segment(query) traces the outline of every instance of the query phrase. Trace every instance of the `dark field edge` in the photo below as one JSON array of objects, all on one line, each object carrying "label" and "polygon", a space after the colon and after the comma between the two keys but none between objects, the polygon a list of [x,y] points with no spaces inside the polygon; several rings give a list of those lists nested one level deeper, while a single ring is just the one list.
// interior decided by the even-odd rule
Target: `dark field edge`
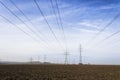
[{"label": "dark field edge", "polygon": [[116,65],[106,64],[89,64],[91,65],[87,64],[81,64],[83,65],[75,64],[0,64],[0,66],[22,66],[22,65],[26,66],[24,65],[29,66],[120,66],[120,65]]}]

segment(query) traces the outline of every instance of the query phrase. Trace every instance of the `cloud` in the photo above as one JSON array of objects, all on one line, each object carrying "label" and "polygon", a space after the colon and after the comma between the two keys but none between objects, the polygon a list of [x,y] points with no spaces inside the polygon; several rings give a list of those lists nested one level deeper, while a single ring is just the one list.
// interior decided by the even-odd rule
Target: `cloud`
[{"label": "cloud", "polygon": [[79,25],[91,28],[98,29],[99,29],[98,24],[99,26],[99,22],[97,23],[93,23],[89,21],[84,21],[77,24]]},{"label": "cloud", "polygon": [[[106,45],[101,48],[95,48],[96,46],[92,47],[91,45],[93,45],[114,32],[115,31],[119,29],[119,19],[112,25],[99,36],[94,40],[90,42],[90,46],[89,44],[85,45],[87,41],[89,41],[99,30],[103,28],[106,23],[113,17],[116,12],[113,11],[109,16],[109,11],[106,10],[110,10],[113,8],[117,10],[119,6],[119,5],[112,0],[114,2],[113,3],[101,0],[87,0],[89,1],[83,0],[80,3],[80,0],[75,0],[71,1],[67,0],[63,0],[63,2],[60,0],[59,4],[61,17],[63,24],[64,29],[68,46],[68,50],[70,51],[72,57],[74,54],[78,56],[79,52],[79,44],[81,43],[82,45],[85,49],[85,55],[83,54],[85,56],[95,59],[94,61],[96,62],[93,63],[99,63],[99,59],[97,62],[95,57],[99,58],[99,56],[104,57],[104,53],[106,57],[110,54],[114,54],[113,50],[115,50],[115,53],[119,53],[119,51],[118,47],[112,48],[108,48],[108,45]],[[49,58],[50,54],[56,54],[56,55],[64,53],[64,51],[60,46],[51,33],[48,26],[39,12],[37,8],[33,3],[32,0],[29,3],[28,0],[25,0],[25,2],[21,0],[18,2],[17,0],[13,0],[20,8],[30,19],[34,25],[34,26],[31,25],[18,10],[14,8],[14,6],[9,3],[4,3],[13,10],[17,16],[21,18],[25,23],[40,35],[39,31],[43,32],[44,35],[41,37],[50,45],[46,47],[46,44],[41,41],[38,37],[25,27],[25,25],[18,20],[10,14],[9,14],[7,10],[1,6],[0,7],[0,14],[3,15],[9,19],[14,23],[30,34],[32,36],[39,40],[39,43],[34,42],[33,40],[17,29],[6,21],[4,19],[0,18],[0,44],[0,52],[1,50],[0,56],[3,56],[4,59],[7,54],[9,58],[13,56],[12,55],[20,55],[25,57],[29,56],[33,56],[47,54]],[[56,24],[56,17],[54,14],[50,4],[48,0],[38,0],[39,3],[45,16],[58,39],[63,47],[65,47],[65,45],[63,37],[63,33],[62,33],[60,28],[58,27],[61,27]],[[85,62],[90,61],[88,60],[92,61],[92,59],[87,59],[84,57],[86,59]],[[91,49],[87,49],[87,47],[93,48]],[[56,10],[56,6],[54,4],[55,8]],[[35,28],[39,30],[37,30],[33,29]],[[16,59],[15,56],[13,60]],[[57,16],[59,16],[58,14],[57,12]],[[5,55],[3,54],[1,53],[5,53]],[[102,19],[105,18],[104,20]],[[117,37],[120,35],[116,36]],[[41,52],[43,51],[44,53]]]}]

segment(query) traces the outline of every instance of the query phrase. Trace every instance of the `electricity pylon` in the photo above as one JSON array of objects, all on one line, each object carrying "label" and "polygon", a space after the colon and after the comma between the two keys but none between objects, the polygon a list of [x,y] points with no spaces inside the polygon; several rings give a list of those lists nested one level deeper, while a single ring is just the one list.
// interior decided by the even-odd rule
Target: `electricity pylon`
[{"label": "electricity pylon", "polygon": [[31,56],[30,60],[31,64],[33,62],[33,58]]},{"label": "electricity pylon", "polygon": [[44,55],[44,64],[46,61],[46,55]]},{"label": "electricity pylon", "polygon": [[82,48],[80,43],[80,50],[79,59],[79,63],[81,66],[82,62]]},{"label": "electricity pylon", "polygon": [[68,55],[69,55],[67,50],[66,49],[65,55],[65,59],[64,64],[68,64]]},{"label": "electricity pylon", "polygon": [[38,62],[40,62],[40,56],[38,56]]}]

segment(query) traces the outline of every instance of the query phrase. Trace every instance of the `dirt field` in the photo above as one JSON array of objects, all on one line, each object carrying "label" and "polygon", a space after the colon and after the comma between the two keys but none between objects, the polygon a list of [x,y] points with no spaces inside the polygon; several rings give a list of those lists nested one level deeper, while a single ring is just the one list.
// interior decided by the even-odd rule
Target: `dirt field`
[{"label": "dirt field", "polygon": [[120,80],[120,66],[106,66],[100,65],[102,66],[94,65],[0,65],[0,80]]}]

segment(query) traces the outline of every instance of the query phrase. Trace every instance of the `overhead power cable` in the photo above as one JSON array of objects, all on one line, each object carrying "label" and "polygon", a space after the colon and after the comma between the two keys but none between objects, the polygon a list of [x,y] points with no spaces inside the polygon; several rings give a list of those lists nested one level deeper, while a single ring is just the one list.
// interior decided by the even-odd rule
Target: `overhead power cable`
[{"label": "overhead power cable", "polygon": [[107,40],[120,33],[120,31],[118,31],[114,33],[109,36],[108,36],[99,42],[97,45],[99,44],[99,45],[105,41]]},{"label": "overhead power cable", "polygon": [[60,30],[61,28],[60,27],[58,18],[54,7],[53,0],[50,0],[53,11],[53,12],[55,15],[57,24],[59,27]]},{"label": "overhead power cable", "polygon": [[118,31],[114,33],[109,36],[107,36],[104,40],[103,38],[102,42],[109,39],[119,33],[120,33],[120,31]]},{"label": "overhead power cable", "polygon": [[61,17],[59,8],[57,0],[55,0],[56,4],[56,6],[58,13],[60,23],[63,34],[65,44],[66,50],[67,52],[67,45],[65,33],[62,20]]},{"label": "overhead power cable", "polygon": [[52,29],[52,28],[48,22],[47,19],[41,9],[36,0],[34,0],[35,3],[40,13],[43,17],[51,32],[54,37],[58,43],[61,48],[63,48],[61,44],[57,38],[53,30]]},{"label": "overhead power cable", "polygon": [[4,3],[0,1],[1,4],[13,15],[20,21],[32,32],[44,42],[48,45],[47,46],[49,45],[37,34],[34,30],[31,29],[33,28],[31,28],[21,19],[12,11],[10,11],[12,10],[8,8]]},{"label": "overhead power cable", "polygon": [[103,31],[111,25],[112,25],[114,21],[118,19],[120,15],[120,13],[119,13],[113,17],[114,18],[110,20],[109,23],[104,26],[92,39],[87,42],[88,44],[91,40],[92,41],[98,37]]},{"label": "overhead power cable", "polygon": [[12,0],[9,1],[22,13],[22,14],[32,26],[33,28],[34,26],[34,30],[35,28],[37,32],[38,31],[41,35],[40,37],[39,34],[36,33],[37,35],[40,39],[41,40],[43,41],[49,46],[48,42],[46,42],[46,40],[49,41],[47,40],[49,39],[44,40],[46,39],[41,38],[41,36],[45,37],[45,35],[37,29],[33,23],[31,21],[24,13]]},{"label": "overhead power cable", "polygon": [[120,16],[120,13],[116,14],[118,15],[115,15],[113,19],[104,27],[102,28],[104,29],[102,29],[97,33],[93,39],[95,39],[95,38],[99,36],[97,35],[99,35],[107,28]]},{"label": "overhead power cable", "polygon": [[34,29],[36,29],[41,35],[45,35],[43,33],[39,31],[31,21],[24,13],[12,0],[9,1],[18,9],[27,20],[27,22],[28,20],[33,27],[34,25]]},{"label": "overhead power cable", "polygon": [[5,20],[11,24],[16,28],[23,32],[25,34],[33,39],[33,40],[38,42],[39,41],[32,36],[19,27],[13,23],[8,19],[5,17],[1,15],[0,16],[1,17]]},{"label": "overhead power cable", "polygon": [[[5,20],[11,24],[16,28],[22,32],[26,35],[28,36],[35,41],[35,42],[40,43],[37,39],[32,36],[21,28],[15,24],[7,18],[1,15],[0,16],[1,17]],[[46,47],[48,48],[47,45]],[[44,44],[44,46],[45,46],[45,45]]]}]

